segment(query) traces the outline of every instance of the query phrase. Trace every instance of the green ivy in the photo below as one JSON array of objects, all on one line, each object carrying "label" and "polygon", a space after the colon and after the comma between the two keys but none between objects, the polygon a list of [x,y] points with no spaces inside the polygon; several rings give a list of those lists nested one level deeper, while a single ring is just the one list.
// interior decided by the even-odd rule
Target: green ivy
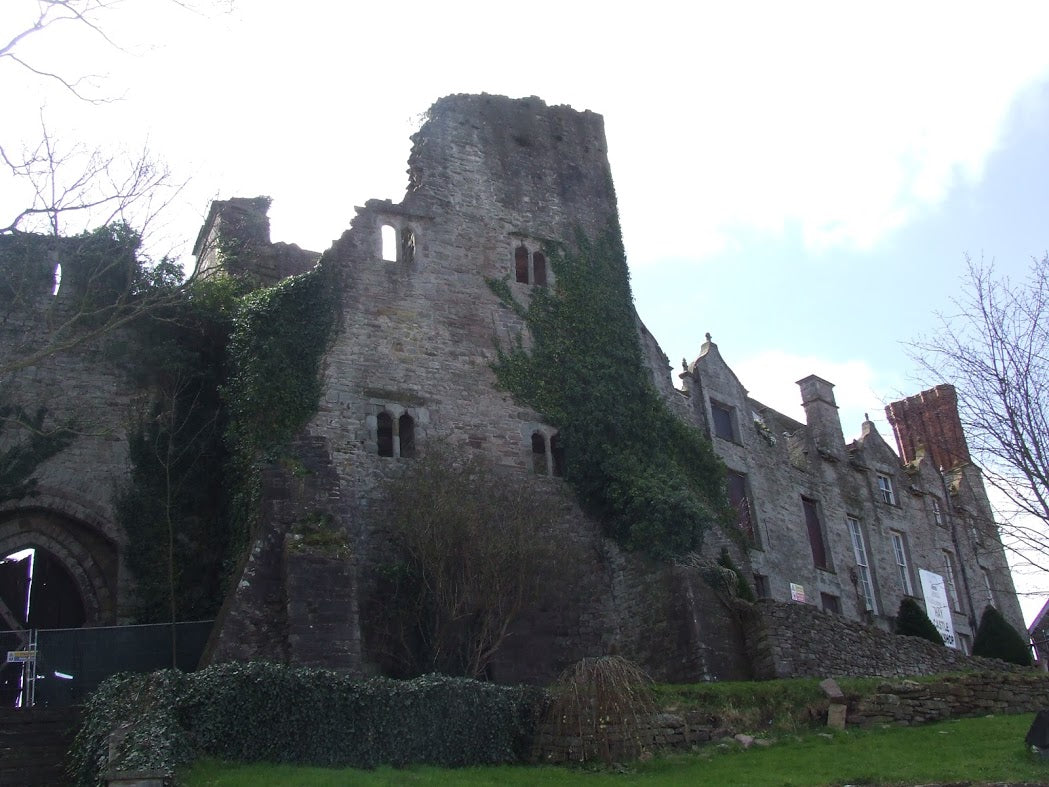
[{"label": "green ivy", "polygon": [[[4,446],[0,451],[0,503],[32,497],[36,494],[36,478],[31,478],[40,464],[66,448],[76,438],[73,423],[55,427],[45,427],[46,408],[39,408],[31,415],[22,408],[12,405],[0,405],[0,441]],[[3,439],[5,430],[12,426],[23,433],[18,440]]]},{"label": "green ivy", "polygon": [[253,526],[260,489],[261,465],[274,459],[316,412],[322,392],[321,362],[333,336],[339,309],[339,283],[334,265],[325,257],[312,271],[282,280],[276,286],[252,292],[243,298],[234,321],[229,347],[231,374],[222,392],[230,412],[226,438],[231,453],[230,478],[235,480],[233,512],[235,535],[239,545],[245,544]]},{"label": "green ivy", "polygon": [[499,347],[494,369],[500,385],[558,429],[565,456],[565,476],[585,508],[603,521],[607,533],[628,550],[638,550],[663,559],[700,549],[704,532],[714,526],[729,526],[730,519],[724,484],[724,469],[706,438],[671,413],[653,385],[643,357],[621,239],[616,226],[595,240],[579,236],[574,247],[548,246],[545,250],[554,275],[555,288],[533,288],[527,308],[515,301],[505,281],[489,281],[490,288],[507,307],[523,315],[532,337],[530,350],[520,341],[512,348]]}]

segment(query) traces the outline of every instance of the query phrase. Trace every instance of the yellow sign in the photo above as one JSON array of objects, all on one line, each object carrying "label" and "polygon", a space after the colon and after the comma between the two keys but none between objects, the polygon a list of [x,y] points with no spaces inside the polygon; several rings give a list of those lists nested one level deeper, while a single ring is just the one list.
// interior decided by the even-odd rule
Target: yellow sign
[{"label": "yellow sign", "polygon": [[25,662],[35,660],[38,652],[34,650],[16,650],[16,651],[7,651],[7,662],[10,663]]}]

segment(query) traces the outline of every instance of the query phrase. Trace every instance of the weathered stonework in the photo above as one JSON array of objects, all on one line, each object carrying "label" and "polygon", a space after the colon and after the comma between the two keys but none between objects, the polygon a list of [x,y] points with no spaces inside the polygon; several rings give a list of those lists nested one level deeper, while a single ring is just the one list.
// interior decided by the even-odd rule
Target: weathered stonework
[{"label": "weathered stonework", "polygon": [[[741,522],[754,534],[749,546],[733,534],[711,532],[693,565],[669,566],[621,550],[581,511],[554,470],[554,427],[495,385],[496,344],[528,343],[525,324],[493,294],[488,280],[504,280],[515,299],[525,304],[537,287],[556,284],[541,255],[544,242],[598,237],[619,222],[601,116],[539,101],[481,95],[441,98],[413,140],[407,193],[400,203],[369,199],[325,256],[341,289],[341,317],[324,359],[321,406],[286,454],[308,473],[277,465],[265,473],[260,520],[212,634],[207,659],[264,659],[374,673],[386,667],[374,624],[385,608],[378,576],[387,549],[378,490],[438,442],[454,452],[480,452],[550,509],[573,566],[544,583],[544,596],[518,618],[488,672],[498,682],[546,682],[578,658],[616,652],[641,662],[659,680],[685,681],[809,674],[832,646],[846,653],[822,674],[904,674],[966,664],[958,651],[916,651],[900,663],[861,622],[887,629],[902,597],[920,596],[919,567],[943,574],[948,553],[957,567],[953,621],[964,642],[990,599],[1017,626],[1020,613],[977,470],[960,460],[941,469],[910,450],[930,419],[914,416],[901,437],[905,466],[867,421],[859,438],[846,444],[830,383],[813,376],[800,382],[807,423],[799,423],[752,400],[709,338],[675,387],[667,357],[638,318],[638,337],[653,384],[675,414],[706,433],[729,469],[742,476]],[[40,496],[0,508],[0,547],[35,545],[51,550],[70,566],[99,621],[118,619],[132,592],[121,562],[124,537],[113,524],[112,489],[127,477],[126,426],[145,395],[128,385],[117,346],[132,340],[120,331],[22,370],[3,383],[14,400],[46,403],[57,421],[80,413],[95,428],[39,469]],[[266,199],[216,201],[195,247],[203,270],[219,269],[235,258],[234,273],[264,284],[307,270],[320,255],[269,241]],[[748,613],[703,578],[722,547],[770,598],[785,602],[803,590],[805,603]],[[32,297],[2,317],[2,339],[28,343],[61,309],[68,292],[50,296],[49,257],[45,258]],[[320,515],[342,541],[332,550],[302,540],[300,525]],[[861,532],[873,609],[868,607],[849,519]],[[837,609],[839,616],[823,615],[813,605]]]}]

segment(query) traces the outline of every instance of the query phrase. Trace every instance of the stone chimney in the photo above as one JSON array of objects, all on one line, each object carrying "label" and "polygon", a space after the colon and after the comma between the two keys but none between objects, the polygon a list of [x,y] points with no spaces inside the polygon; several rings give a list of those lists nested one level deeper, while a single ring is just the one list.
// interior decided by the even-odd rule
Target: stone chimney
[{"label": "stone chimney", "polygon": [[919,452],[924,449],[938,468],[946,471],[972,462],[958,412],[956,391],[952,385],[942,384],[887,406],[886,411],[887,418],[894,430],[899,451],[904,462],[910,462],[918,458]]},{"label": "stone chimney", "polygon": [[833,384],[815,375],[811,375],[796,382],[800,389],[807,423],[820,451],[825,454],[840,455],[844,446],[844,438],[833,390]]}]

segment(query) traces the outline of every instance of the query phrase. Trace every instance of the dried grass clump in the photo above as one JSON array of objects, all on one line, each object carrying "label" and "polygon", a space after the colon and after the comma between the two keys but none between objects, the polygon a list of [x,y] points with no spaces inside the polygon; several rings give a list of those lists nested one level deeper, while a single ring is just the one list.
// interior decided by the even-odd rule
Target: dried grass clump
[{"label": "dried grass clump", "polygon": [[564,671],[552,688],[553,701],[548,711],[560,738],[572,740],[571,749],[575,759],[582,761],[599,758],[608,763],[641,757],[652,744],[650,729],[656,709],[652,681],[639,666],[619,655],[583,659]]}]

